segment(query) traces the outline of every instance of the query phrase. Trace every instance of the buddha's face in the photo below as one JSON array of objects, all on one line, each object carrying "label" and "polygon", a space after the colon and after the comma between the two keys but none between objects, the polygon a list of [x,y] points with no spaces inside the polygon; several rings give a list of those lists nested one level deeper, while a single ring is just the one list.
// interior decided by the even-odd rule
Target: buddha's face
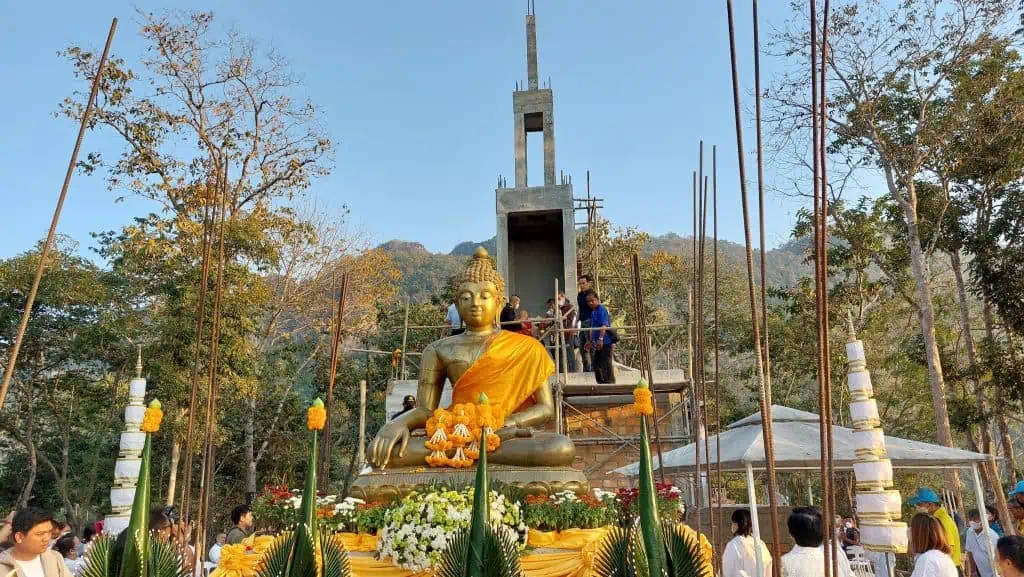
[{"label": "buddha's face", "polygon": [[468,282],[460,285],[456,298],[456,304],[460,317],[469,329],[483,330],[492,326],[503,303],[499,303],[499,295],[494,284],[488,280],[481,282]]}]

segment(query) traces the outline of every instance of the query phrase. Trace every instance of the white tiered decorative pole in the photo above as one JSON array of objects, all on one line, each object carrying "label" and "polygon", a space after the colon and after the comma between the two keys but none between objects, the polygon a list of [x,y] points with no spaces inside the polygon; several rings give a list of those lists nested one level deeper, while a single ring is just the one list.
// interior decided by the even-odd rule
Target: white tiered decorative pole
[{"label": "white tiered decorative pole", "polygon": [[104,533],[116,535],[128,526],[141,464],[141,456],[145,440],[145,433],[141,432],[140,428],[145,410],[144,399],[146,388],[146,380],[142,378],[141,344],[138,349],[136,369],[136,377],[129,382],[129,402],[125,409],[125,427],[120,438],[119,456],[115,463],[114,482],[110,496],[112,512],[104,518]]},{"label": "white tiered decorative pole", "polygon": [[856,512],[860,520],[860,540],[866,550],[887,553],[906,553],[909,535],[906,524],[897,520],[901,518],[901,497],[898,491],[890,489],[893,485],[893,469],[887,454],[884,435],[872,386],[862,342],[856,338],[852,316],[848,317],[849,340],[845,346],[848,360],[848,385],[851,396],[850,407],[855,443]]}]

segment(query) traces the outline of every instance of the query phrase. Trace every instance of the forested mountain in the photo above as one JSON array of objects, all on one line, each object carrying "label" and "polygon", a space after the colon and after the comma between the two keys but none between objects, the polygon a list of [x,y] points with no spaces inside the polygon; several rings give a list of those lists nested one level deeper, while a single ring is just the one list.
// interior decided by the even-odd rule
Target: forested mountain
[{"label": "forested mountain", "polygon": [[[448,253],[430,253],[421,243],[401,240],[391,240],[378,247],[389,253],[403,276],[401,283],[401,293],[408,295],[415,301],[421,301],[442,293],[449,277],[457,273],[478,245],[485,247],[493,256],[496,252],[496,239],[492,238],[481,242],[466,241],[458,244]],[[770,286],[789,287],[794,285],[799,278],[813,273],[813,267],[804,262],[805,241],[794,240],[768,252],[768,281]],[[661,236],[652,236],[646,245],[645,252],[664,251],[670,254],[686,257],[692,252],[692,237],[669,233]],[[744,247],[740,244],[719,240],[720,262],[744,262]],[[755,250],[755,266],[759,267],[760,259]],[[710,242],[704,250],[710,255]]]}]

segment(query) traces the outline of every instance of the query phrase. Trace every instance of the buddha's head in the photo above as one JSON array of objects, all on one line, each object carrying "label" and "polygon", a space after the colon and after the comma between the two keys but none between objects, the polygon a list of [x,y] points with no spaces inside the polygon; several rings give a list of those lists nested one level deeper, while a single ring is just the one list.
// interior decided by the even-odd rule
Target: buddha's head
[{"label": "buddha's head", "polygon": [[468,268],[458,279],[455,301],[460,317],[465,323],[468,329],[479,331],[488,329],[494,325],[504,304],[505,283],[502,277],[495,269],[486,250],[482,247],[478,247]]}]

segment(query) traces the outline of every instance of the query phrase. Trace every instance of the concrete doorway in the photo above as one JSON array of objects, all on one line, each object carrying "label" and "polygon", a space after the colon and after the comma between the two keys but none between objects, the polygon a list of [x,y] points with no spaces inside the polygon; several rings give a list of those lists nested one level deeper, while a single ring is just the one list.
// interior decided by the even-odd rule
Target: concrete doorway
[{"label": "concrete doorway", "polygon": [[508,215],[509,290],[508,295],[519,294],[523,306],[532,317],[542,317],[546,310],[546,301],[554,296],[554,280],[558,279],[560,287],[565,287],[562,210],[519,212]]}]

